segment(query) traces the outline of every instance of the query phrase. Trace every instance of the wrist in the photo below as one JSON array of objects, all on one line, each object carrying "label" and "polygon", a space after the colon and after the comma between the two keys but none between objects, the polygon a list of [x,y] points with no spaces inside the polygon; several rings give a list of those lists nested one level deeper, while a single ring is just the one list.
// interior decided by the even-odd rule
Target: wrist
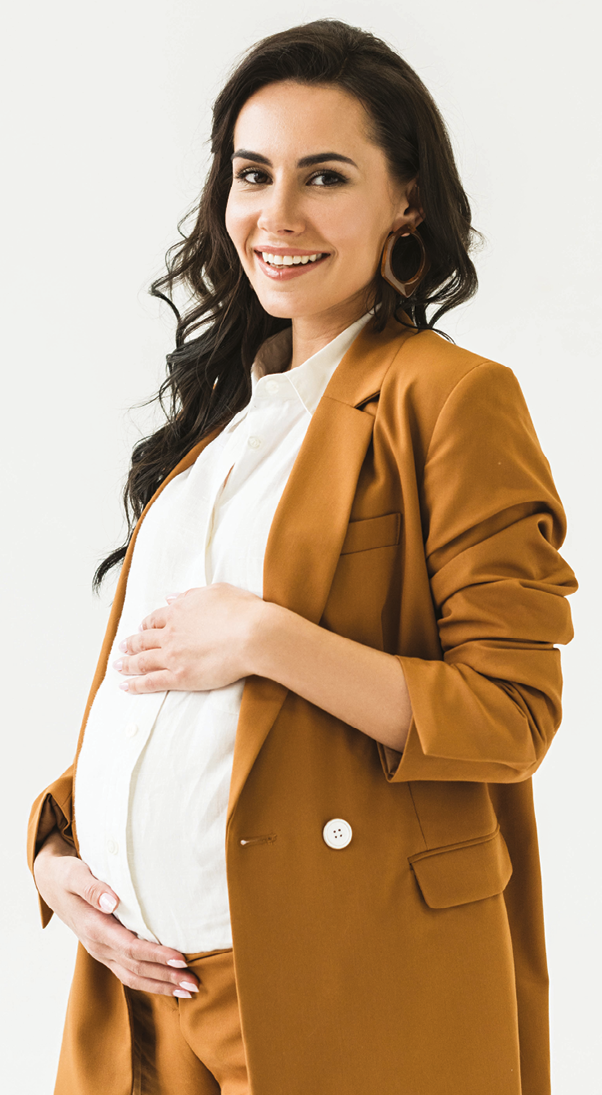
[{"label": "wrist", "polygon": [[35,856],[34,863],[38,861],[41,857],[45,858],[67,856],[73,856],[77,857],[77,853],[73,845],[67,841],[62,837],[58,828],[53,828],[40,846]]},{"label": "wrist", "polygon": [[282,617],[288,610],[272,602],[268,602],[258,599],[257,604],[253,606],[250,623],[247,633],[244,656],[244,660],[247,667],[245,675],[268,676],[267,668],[269,663],[269,653],[274,635],[282,624]]}]

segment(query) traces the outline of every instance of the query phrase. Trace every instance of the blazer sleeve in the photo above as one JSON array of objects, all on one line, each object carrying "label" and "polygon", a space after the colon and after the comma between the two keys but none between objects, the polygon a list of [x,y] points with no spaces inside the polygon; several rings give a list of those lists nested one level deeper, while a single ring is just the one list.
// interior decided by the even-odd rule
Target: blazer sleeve
[{"label": "blazer sleeve", "polygon": [[[52,830],[57,829],[66,841],[74,845],[72,830],[72,815],[73,779],[74,770],[73,765],[38,796],[32,807],[28,826],[27,845],[27,861],[33,875],[33,864],[38,851]],[[43,927],[47,925],[53,915],[52,911],[39,894],[40,913]]]},{"label": "blazer sleeve", "polygon": [[390,781],[429,780],[515,782],[529,778],[541,762],[561,721],[561,676],[559,652],[553,644],[569,642],[573,635],[567,596],[577,588],[576,577],[558,552],[566,532],[565,515],[518,383],[511,370],[488,361],[475,367],[453,388],[438,417],[426,456],[422,497],[426,560],[443,657],[435,661],[397,655],[404,672],[414,714],[403,754],[378,746],[384,771]]}]

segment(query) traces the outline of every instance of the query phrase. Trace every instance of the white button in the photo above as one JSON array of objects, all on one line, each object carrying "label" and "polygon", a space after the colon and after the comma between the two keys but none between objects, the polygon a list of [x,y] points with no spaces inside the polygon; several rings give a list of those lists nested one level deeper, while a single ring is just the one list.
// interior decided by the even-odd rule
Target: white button
[{"label": "white button", "polygon": [[134,737],[138,732],[139,727],[136,723],[130,722],[125,726],[124,731],[125,735],[129,738]]},{"label": "white button", "polygon": [[279,384],[276,380],[271,380],[266,383],[266,388],[268,392],[272,394],[278,392],[279,388]]},{"label": "white button", "polygon": [[261,439],[255,436],[248,437],[248,446],[252,448],[256,449],[261,446],[262,443]]},{"label": "white button", "polygon": [[107,842],[107,851],[112,855],[118,855],[119,847],[116,841],[109,839]]},{"label": "white button", "polygon": [[331,848],[340,849],[345,847],[350,843],[352,836],[352,829],[348,822],[343,819],[337,818],[331,820],[326,823],[323,829],[323,838],[326,844]]}]

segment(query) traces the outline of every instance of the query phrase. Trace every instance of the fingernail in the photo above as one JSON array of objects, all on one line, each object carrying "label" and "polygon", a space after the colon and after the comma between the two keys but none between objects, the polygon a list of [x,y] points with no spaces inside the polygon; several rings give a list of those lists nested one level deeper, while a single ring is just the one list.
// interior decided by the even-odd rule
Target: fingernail
[{"label": "fingernail", "polygon": [[190,992],[198,992],[199,990],[198,986],[194,983],[187,981],[183,981],[179,983],[181,988],[189,991]]},{"label": "fingernail", "polygon": [[176,989],[173,993],[173,997],[184,998],[188,998],[188,999],[192,998],[189,992]]},{"label": "fingernail", "polygon": [[130,682],[126,681],[119,684],[119,688],[125,691],[129,690],[129,683]]},{"label": "fingernail", "polygon": [[121,670],[123,665],[123,660],[121,659],[117,659],[113,664],[113,668],[119,671]]},{"label": "fingernail", "polygon": [[119,644],[118,649],[121,650],[123,653],[127,653],[127,640],[124,640]]},{"label": "fingernail", "polygon": [[186,969],[188,964],[184,961],[175,959],[170,959],[172,960],[167,960],[167,964],[172,967],[182,969]]},{"label": "fingernail", "polygon": [[117,902],[114,897],[104,892],[99,899],[99,906],[104,912],[111,913],[113,912],[117,905]]}]

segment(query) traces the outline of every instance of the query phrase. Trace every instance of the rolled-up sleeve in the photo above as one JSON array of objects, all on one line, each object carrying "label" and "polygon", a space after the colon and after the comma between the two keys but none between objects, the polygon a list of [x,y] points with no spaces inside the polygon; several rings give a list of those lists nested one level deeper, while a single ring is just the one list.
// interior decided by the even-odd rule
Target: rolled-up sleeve
[{"label": "rolled-up sleeve", "polygon": [[[74,845],[72,830],[73,813],[72,809],[73,793],[73,765],[40,794],[32,806],[28,827],[27,842],[27,861],[33,875],[33,866],[35,858],[41,846],[52,831],[56,828],[65,840]],[[53,915],[52,911],[39,894],[40,913],[43,927],[47,925]]]},{"label": "rolled-up sleeve", "polygon": [[560,723],[562,678],[557,644],[569,643],[573,633],[567,596],[578,587],[573,572],[558,552],[566,532],[565,515],[516,377],[507,367],[486,362],[475,368],[454,387],[437,420],[425,463],[422,500],[426,559],[443,658],[431,660],[398,655],[411,699],[413,719],[402,755],[380,748],[384,771],[390,781],[433,780],[512,782],[527,779],[539,766]]}]

